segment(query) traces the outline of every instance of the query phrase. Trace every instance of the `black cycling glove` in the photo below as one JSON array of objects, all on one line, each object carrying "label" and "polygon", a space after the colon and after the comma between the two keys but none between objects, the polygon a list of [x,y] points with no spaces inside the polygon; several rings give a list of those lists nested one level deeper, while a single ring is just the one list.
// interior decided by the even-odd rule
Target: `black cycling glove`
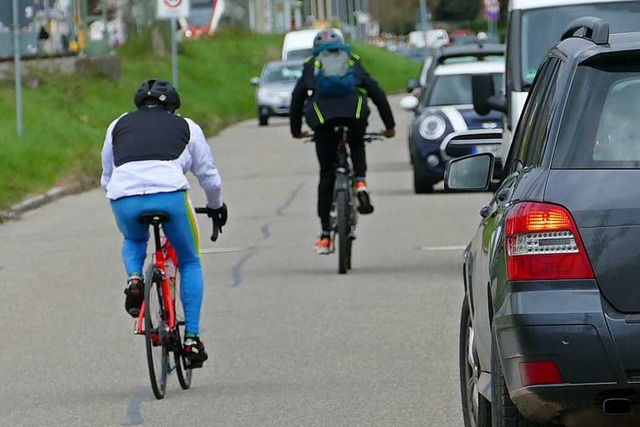
[{"label": "black cycling glove", "polygon": [[207,216],[212,219],[215,224],[219,227],[221,227],[225,225],[227,221],[228,215],[227,207],[224,202],[221,207],[217,209],[212,209],[207,206]]}]

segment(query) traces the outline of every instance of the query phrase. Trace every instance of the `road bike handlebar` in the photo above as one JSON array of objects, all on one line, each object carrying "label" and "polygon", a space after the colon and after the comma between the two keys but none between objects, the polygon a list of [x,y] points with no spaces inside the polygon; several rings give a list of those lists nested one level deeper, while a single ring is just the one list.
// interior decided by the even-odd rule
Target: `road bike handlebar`
[{"label": "road bike handlebar", "polygon": [[[215,242],[218,238],[219,234],[222,233],[222,228],[218,223],[217,225],[216,221],[212,218],[211,217],[213,225],[212,228],[211,241]],[[207,214],[207,216],[209,212],[208,208],[204,207],[196,207],[194,211],[198,214]]]}]

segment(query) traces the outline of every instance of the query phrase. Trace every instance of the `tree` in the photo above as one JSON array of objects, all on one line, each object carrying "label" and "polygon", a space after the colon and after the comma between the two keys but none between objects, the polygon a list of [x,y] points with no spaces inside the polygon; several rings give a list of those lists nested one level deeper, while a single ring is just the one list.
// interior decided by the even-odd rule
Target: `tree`
[{"label": "tree", "polygon": [[435,19],[441,21],[471,21],[477,18],[480,8],[480,3],[476,0],[448,0],[444,1],[441,1],[436,10]]}]

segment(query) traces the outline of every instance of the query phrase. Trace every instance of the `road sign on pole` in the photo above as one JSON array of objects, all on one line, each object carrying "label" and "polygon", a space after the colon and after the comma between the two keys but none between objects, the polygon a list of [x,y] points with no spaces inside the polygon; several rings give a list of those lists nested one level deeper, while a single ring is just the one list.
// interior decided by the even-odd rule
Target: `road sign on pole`
[{"label": "road sign on pole", "polygon": [[157,19],[187,18],[189,15],[189,0],[157,0]]},{"label": "road sign on pole", "polygon": [[500,17],[500,5],[499,0],[484,0],[484,12],[485,16],[488,21],[495,22],[499,21]]},{"label": "road sign on pole", "polygon": [[187,18],[189,15],[189,0],[158,0],[157,5],[157,19],[169,19],[171,22],[172,66],[172,81],[173,85],[177,90],[178,86],[178,59],[177,38],[178,24],[177,20],[180,18]]}]

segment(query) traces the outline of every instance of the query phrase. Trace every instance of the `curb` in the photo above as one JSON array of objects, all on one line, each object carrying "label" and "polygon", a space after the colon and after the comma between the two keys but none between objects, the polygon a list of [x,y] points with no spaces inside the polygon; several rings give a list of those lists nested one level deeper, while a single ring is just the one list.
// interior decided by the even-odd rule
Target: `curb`
[{"label": "curb", "polygon": [[91,182],[78,182],[68,185],[54,187],[46,192],[26,199],[19,203],[14,205],[8,210],[0,211],[0,223],[10,220],[19,219],[22,214],[26,212],[37,208],[66,196],[82,192],[87,189],[92,187]]}]

